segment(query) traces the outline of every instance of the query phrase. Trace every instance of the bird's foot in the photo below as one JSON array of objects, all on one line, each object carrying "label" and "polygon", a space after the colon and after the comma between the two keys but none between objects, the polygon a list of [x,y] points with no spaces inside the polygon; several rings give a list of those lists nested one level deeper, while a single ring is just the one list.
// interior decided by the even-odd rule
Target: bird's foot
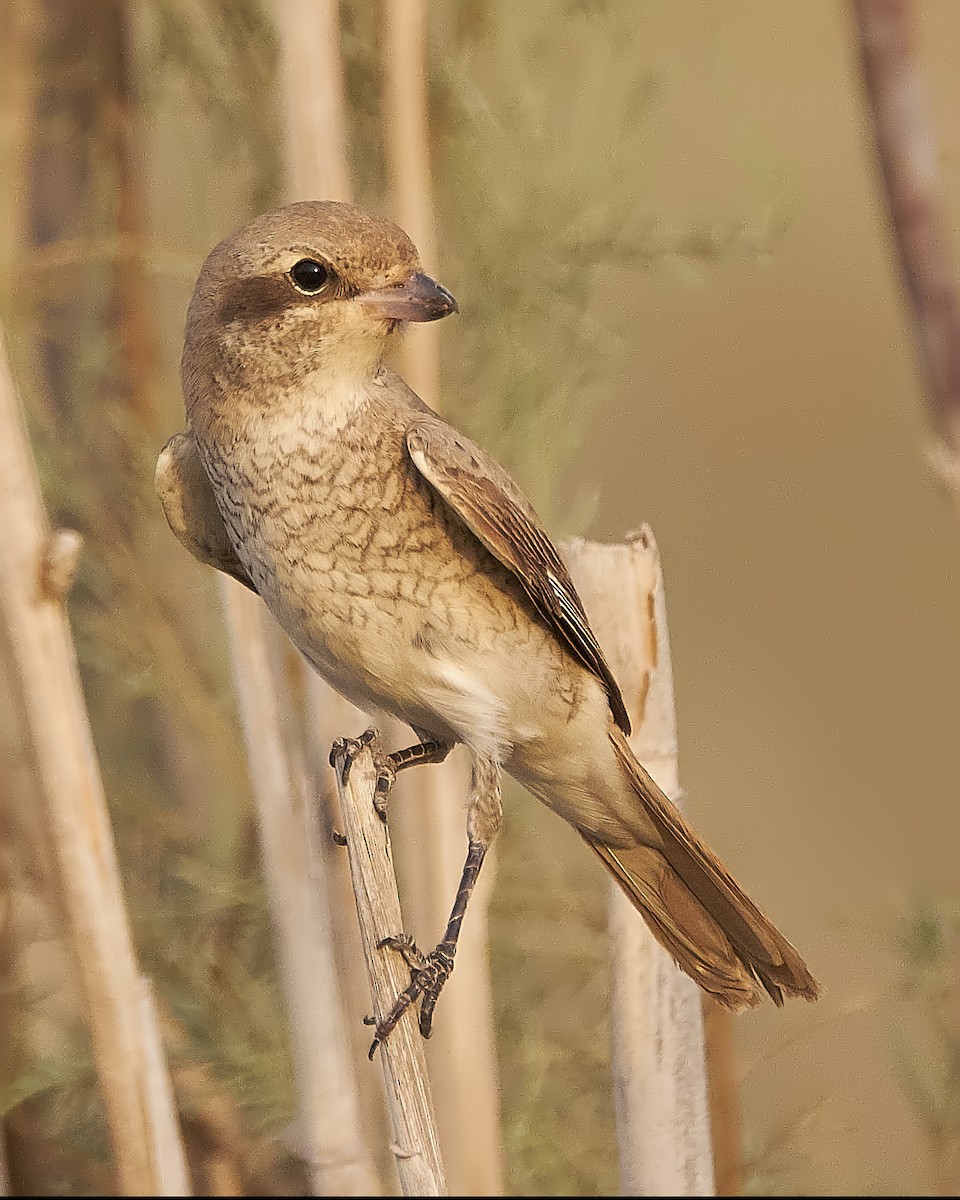
[{"label": "bird's foot", "polygon": [[338,774],[342,784],[346,785],[353,762],[363,749],[372,745],[376,756],[376,744],[378,740],[378,733],[374,728],[369,728],[356,738],[337,738],[332,744],[329,757],[329,763]]},{"label": "bird's foot", "polygon": [[406,1010],[422,996],[419,1019],[420,1033],[425,1038],[431,1037],[433,1015],[440,992],[453,970],[455,946],[445,941],[440,943],[430,954],[424,955],[410,935],[383,938],[378,944],[378,949],[391,949],[401,954],[411,973],[411,982],[397,999],[388,1015],[378,1024],[370,1017],[364,1019],[365,1024],[376,1025],[375,1034],[368,1056],[372,1060],[377,1048],[387,1039]]},{"label": "bird's foot", "polygon": [[339,774],[342,784],[346,785],[353,762],[362,750],[367,747],[371,748],[377,773],[373,803],[378,816],[385,823],[387,819],[387,799],[395,781],[398,770],[406,766],[406,762],[397,763],[400,756],[393,754],[385,754],[380,750],[378,731],[370,728],[356,738],[337,738],[332,745],[329,758],[330,764]]}]

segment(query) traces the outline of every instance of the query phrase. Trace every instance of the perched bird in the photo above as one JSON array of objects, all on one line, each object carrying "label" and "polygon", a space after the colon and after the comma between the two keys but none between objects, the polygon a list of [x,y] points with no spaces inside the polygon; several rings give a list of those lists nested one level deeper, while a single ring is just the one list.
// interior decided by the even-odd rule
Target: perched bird
[{"label": "perched bird", "polygon": [[411,967],[411,985],[378,1028],[376,1046],[420,995],[420,1029],[428,1036],[438,993],[452,970],[460,924],[483,860],[501,822],[500,783],[504,769],[579,831],[683,970],[722,1004],[733,1009],[758,1004],[761,986],[779,1006],[787,995],[815,999],[819,988],[798,953],[751,901],[637,760],[626,739],[631,729],[624,703],[562,560],[518,486],[490,456],[431,411],[383,361],[398,329],[407,321],[431,321],[458,311],[453,296],[421,271],[416,247],[394,224],[343,203],[305,201],[259,217],[218,245],[204,263],[189,307],[182,362],[187,428],[167,442],[157,464],[156,487],[172,530],[191,553],[257,592],[307,660],[333,687],[363,710],[380,707],[412,726],[418,744],[380,759],[379,788],[385,795],[396,772],[416,763],[440,761],[456,743],[466,744],[472,759],[466,866],[445,937],[428,956],[403,935],[389,940]]}]

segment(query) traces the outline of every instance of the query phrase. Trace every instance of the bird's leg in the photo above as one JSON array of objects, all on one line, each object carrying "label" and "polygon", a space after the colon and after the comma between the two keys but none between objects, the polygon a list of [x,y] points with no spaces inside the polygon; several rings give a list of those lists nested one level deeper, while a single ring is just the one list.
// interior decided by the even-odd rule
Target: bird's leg
[{"label": "bird's leg", "polygon": [[[378,1024],[369,1053],[371,1059],[377,1048],[390,1034],[406,1010],[422,995],[419,1025],[422,1036],[427,1038],[431,1035],[434,1010],[441,991],[452,971],[462,923],[471,894],[476,884],[485,855],[499,829],[502,817],[500,797],[500,768],[494,761],[474,756],[472,793],[468,814],[468,851],[458,890],[443,939],[430,954],[424,955],[410,936],[405,935],[383,938],[377,948],[390,948],[401,954],[411,971],[411,982],[397,999],[388,1015]],[[373,1018],[367,1018],[367,1024],[374,1024]]]},{"label": "bird's leg", "polygon": [[435,764],[443,762],[452,748],[452,743],[416,731],[421,738],[420,742],[377,759],[377,776],[374,799],[374,806],[382,820],[386,822],[386,802],[398,773],[411,767],[419,765]]}]

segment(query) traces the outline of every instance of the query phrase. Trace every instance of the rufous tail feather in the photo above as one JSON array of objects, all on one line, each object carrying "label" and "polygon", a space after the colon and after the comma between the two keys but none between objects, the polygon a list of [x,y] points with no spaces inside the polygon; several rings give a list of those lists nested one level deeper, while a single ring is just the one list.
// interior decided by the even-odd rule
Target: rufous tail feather
[{"label": "rufous tail feather", "polygon": [[587,834],[582,834],[644,918],[653,935],[700,986],[727,1008],[739,1009],[760,1003],[760,984],[779,1007],[787,997],[798,996],[813,1002],[821,989],[796,950],[748,898],[713,852],[698,838],[677,809],[635,757],[622,732],[613,729],[610,735],[616,754],[646,812],[662,838],[662,849],[641,845],[625,848],[609,846]]}]

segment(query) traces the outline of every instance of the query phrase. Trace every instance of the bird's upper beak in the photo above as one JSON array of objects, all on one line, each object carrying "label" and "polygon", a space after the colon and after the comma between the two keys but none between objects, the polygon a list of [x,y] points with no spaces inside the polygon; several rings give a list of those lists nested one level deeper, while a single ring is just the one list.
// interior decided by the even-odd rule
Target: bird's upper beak
[{"label": "bird's upper beak", "polygon": [[362,293],[356,297],[357,301],[379,316],[387,319],[414,322],[430,322],[459,311],[457,302],[451,293],[430,277],[416,271],[400,284]]}]

